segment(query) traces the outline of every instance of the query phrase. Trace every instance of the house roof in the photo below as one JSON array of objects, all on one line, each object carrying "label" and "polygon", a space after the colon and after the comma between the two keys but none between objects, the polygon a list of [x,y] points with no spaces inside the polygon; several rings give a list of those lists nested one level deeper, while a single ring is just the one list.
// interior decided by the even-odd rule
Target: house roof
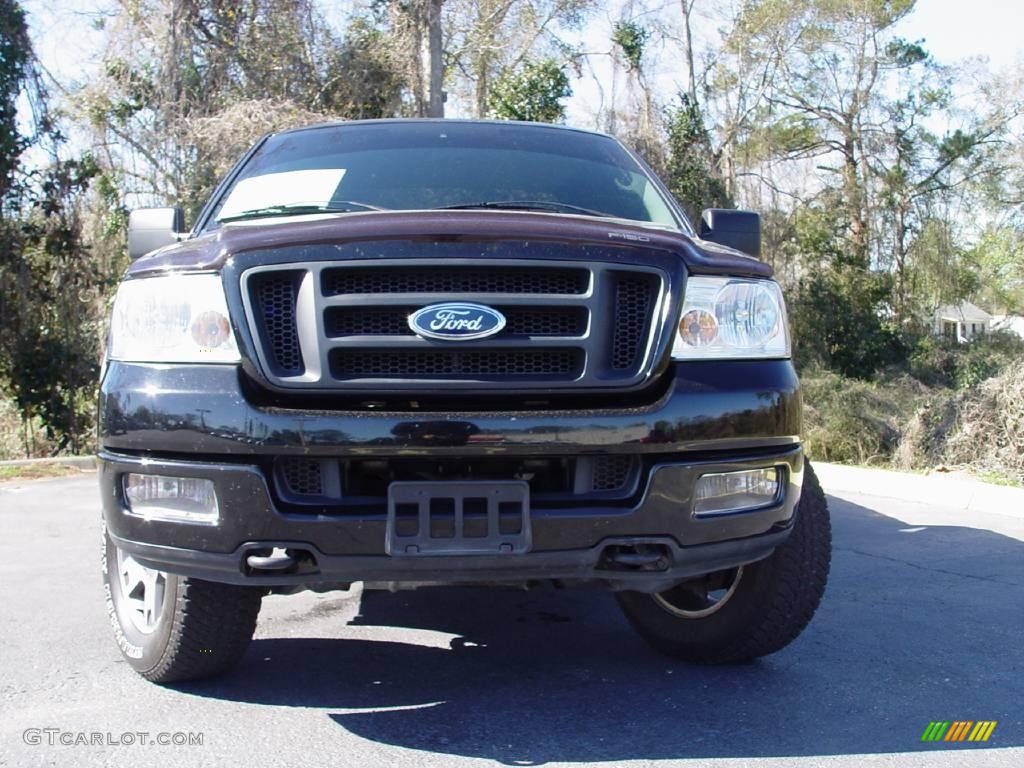
[{"label": "house roof", "polygon": [[955,305],[947,305],[939,307],[936,311],[936,316],[940,319],[956,320],[962,322],[983,322],[988,323],[991,319],[991,315],[970,302],[965,301]]}]

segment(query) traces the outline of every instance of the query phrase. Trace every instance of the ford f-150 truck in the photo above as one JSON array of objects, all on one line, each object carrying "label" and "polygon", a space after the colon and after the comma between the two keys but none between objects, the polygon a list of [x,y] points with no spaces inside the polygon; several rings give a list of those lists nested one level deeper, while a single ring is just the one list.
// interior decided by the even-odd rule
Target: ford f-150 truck
[{"label": "ford f-150 truck", "polygon": [[147,679],[163,683],[211,676],[235,664],[251,639],[263,595],[277,592],[447,584],[597,586],[611,590],[632,626],[658,650],[693,663],[737,663],[780,650],[803,630],[823,597],[832,540],[826,501],[800,446],[801,401],[782,295],[760,253],[760,218],[751,212],[709,209],[695,228],[660,180],[634,153],[609,136],[562,127],[512,122],[388,120],[314,126],[266,136],[247,152],[220,184],[188,233],[177,208],[135,210],[129,224],[130,265],[114,300],[100,394],[100,478],[104,515],[103,573],[109,614],[123,655]]}]

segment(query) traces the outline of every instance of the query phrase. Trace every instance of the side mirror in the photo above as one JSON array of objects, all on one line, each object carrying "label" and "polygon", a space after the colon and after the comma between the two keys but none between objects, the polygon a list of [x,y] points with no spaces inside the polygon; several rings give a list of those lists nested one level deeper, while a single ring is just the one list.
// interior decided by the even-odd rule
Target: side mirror
[{"label": "side mirror", "polygon": [[128,254],[132,261],[154,250],[180,241],[186,235],[182,208],[176,207],[138,209],[130,213],[128,225]]},{"label": "side mirror", "polygon": [[699,236],[703,239],[733,248],[756,258],[761,256],[761,225],[759,213],[749,211],[726,209],[706,209],[701,216]]}]

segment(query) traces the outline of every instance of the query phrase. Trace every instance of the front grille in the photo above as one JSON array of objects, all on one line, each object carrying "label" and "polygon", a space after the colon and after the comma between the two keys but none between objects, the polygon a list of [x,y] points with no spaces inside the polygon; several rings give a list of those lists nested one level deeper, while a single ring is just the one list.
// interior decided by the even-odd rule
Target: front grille
[{"label": "front grille", "polygon": [[333,349],[330,358],[332,376],[340,381],[349,378],[385,379],[467,379],[478,381],[493,379],[508,380],[536,377],[551,379],[573,379],[582,372],[582,354],[572,349],[502,349],[482,351],[457,349],[413,350],[362,349]]},{"label": "front grille", "polygon": [[[636,263],[627,262],[619,249],[591,249],[596,259],[578,262],[543,259],[472,260],[381,259],[325,262],[310,261],[252,268],[243,274],[243,295],[264,373],[272,383],[283,388],[430,394],[452,391],[485,389],[488,393],[622,388],[640,384],[653,369],[655,344],[663,330],[657,322],[671,272],[635,255]],[[426,339],[412,332],[407,318],[419,309],[447,301],[478,303],[500,312],[507,320],[503,329],[492,336],[470,340]],[[372,246],[359,244],[369,254]]]},{"label": "front grille", "polygon": [[[328,309],[326,315],[326,334],[332,338],[348,336],[415,336],[408,323],[408,317],[421,307],[408,306],[389,308],[333,307]],[[546,307],[542,308],[495,306],[507,319],[504,334],[508,336],[579,336],[586,331],[587,313],[586,308],[564,307]]]},{"label": "front grille", "polygon": [[617,322],[614,329],[612,347],[612,367],[618,371],[634,367],[638,356],[643,350],[642,342],[651,321],[653,297],[653,276],[645,274],[628,274],[615,273],[615,298],[614,311]]},{"label": "front grille", "polygon": [[357,294],[437,293],[448,294],[536,294],[545,295],[560,294],[577,295],[586,292],[589,284],[589,271],[582,269],[530,267],[516,267],[499,269],[431,266],[385,270],[374,268],[342,268],[325,270],[322,277],[323,291],[326,296]]},{"label": "front grille", "polygon": [[285,376],[303,374],[304,367],[298,340],[295,309],[297,292],[302,273],[298,271],[264,272],[254,277],[251,288],[258,335],[268,350],[276,374]]}]

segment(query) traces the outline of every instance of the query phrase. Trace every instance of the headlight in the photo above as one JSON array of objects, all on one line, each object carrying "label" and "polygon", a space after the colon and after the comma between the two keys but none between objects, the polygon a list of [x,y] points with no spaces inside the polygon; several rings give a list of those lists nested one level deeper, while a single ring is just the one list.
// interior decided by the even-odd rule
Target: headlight
[{"label": "headlight", "polygon": [[790,343],[784,303],[779,286],[774,281],[720,277],[697,276],[688,278],[681,315],[672,354],[675,359],[780,358],[790,357]]},{"label": "headlight", "polygon": [[212,274],[192,274],[127,280],[120,285],[115,299],[110,328],[108,359],[135,362],[178,363],[198,362],[235,363],[241,360],[231,326],[220,276]]}]

